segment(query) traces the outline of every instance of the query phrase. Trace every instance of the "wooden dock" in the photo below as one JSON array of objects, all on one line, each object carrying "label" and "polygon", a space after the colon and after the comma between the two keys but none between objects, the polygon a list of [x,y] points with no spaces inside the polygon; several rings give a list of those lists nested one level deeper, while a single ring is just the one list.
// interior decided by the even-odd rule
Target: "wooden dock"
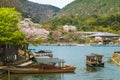
[{"label": "wooden dock", "polygon": [[2,70],[8,67],[9,66],[0,66],[0,70]]},{"label": "wooden dock", "polygon": [[5,69],[8,67],[6,66],[0,66],[0,75],[6,72]]}]

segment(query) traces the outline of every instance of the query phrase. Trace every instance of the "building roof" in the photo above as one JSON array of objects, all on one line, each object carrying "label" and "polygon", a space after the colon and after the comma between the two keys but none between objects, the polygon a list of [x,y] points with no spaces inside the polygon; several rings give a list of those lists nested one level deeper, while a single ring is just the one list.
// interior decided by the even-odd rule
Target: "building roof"
[{"label": "building roof", "polygon": [[103,56],[103,55],[92,53],[85,56],[90,57],[99,56]]},{"label": "building roof", "polygon": [[106,32],[100,32],[98,33],[93,34],[90,36],[95,37],[120,37],[120,35],[116,34],[114,34]]},{"label": "building roof", "polygon": [[52,53],[52,51],[50,50],[41,50],[36,53]]},{"label": "building roof", "polygon": [[36,59],[38,63],[42,63],[46,64],[53,63],[64,63],[65,61],[63,59],[55,58],[41,57],[43,58],[37,57],[35,57],[35,59]]},{"label": "building roof", "polygon": [[76,33],[81,34],[85,34],[89,35],[98,33],[100,32],[80,32],[80,31]]}]

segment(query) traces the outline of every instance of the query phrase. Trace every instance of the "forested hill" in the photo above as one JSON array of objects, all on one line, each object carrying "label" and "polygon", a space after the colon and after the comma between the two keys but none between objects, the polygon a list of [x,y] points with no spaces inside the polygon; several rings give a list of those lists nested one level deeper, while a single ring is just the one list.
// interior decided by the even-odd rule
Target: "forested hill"
[{"label": "forested hill", "polygon": [[0,7],[14,7],[23,14],[24,17],[31,17],[34,22],[42,22],[47,20],[53,17],[56,13],[57,12],[61,9],[58,8],[50,5],[45,5],[31,2],[27,0],[0,0]]},{"label": "forested hill", "polygon": [[57,15],[50,21],[45,23],[44,25],[45,27],[50,29],[53,30],[59,30],[60,28],[60,26],[67,25],[72,25],[76,26],[78,31],[92,31],[97,32],[95,31],[104,32],[118,33],[119,34],[120,32],[120,0],[77,0],[73,1],[73,2],[69,4],[57,13]]},{"label": "forested hill", "polygon": [[103,15],[106,16],[107,15],[111,15],[115,14],[120,13],[120,0],[76,0],[74,1],[62,9],[57,15],[57,16],[66,15],[72,15],[70,14],[75,15],[86,15],[84,16],[91,15],[101,15],[99,16]]}]

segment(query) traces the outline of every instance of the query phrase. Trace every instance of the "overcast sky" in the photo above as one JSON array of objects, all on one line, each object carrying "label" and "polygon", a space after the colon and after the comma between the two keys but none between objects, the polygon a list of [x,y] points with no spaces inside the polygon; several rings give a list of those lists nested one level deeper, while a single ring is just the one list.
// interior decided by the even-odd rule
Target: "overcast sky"
[{"label": "overcast sky", "polygon": [[57,7],[62,8],[66,5],[75,0],[30,0],[28,1],[36,2],[42,4],[47,4],[52,5]]}]

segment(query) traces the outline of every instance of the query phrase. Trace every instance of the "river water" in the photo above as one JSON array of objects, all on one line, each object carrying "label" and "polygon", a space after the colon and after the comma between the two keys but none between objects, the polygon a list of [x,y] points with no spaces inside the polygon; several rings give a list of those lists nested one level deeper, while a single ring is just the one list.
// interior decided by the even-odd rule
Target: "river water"
[{"label": "river water", "polygon": [[[109,60],[111,56],[114,51],[120,51],[120,47],[103,46],[99,47],[87,46],[30,46],[29,49],[36,49],[36,51],[43,50],[51,50],[53,53],[54,57],[57,57],[65,60],[66,64],[69,64],[77,67],[75,71],[75,73],[61,73],[45,74],[11,74],[9,77],[11,78],[8,78],[7,73],[6,75],[2,75],[0,78],[0,80],[120,80],[120,67],[116,65],[109,62]],[[103,68],[99,68],[95,69],[90,67],[87,67],[85,61],[86,63],[86,55],[91,53],[95,53],[102,54],[104,55],[103,60],[105,63],[105,67]]]}]

